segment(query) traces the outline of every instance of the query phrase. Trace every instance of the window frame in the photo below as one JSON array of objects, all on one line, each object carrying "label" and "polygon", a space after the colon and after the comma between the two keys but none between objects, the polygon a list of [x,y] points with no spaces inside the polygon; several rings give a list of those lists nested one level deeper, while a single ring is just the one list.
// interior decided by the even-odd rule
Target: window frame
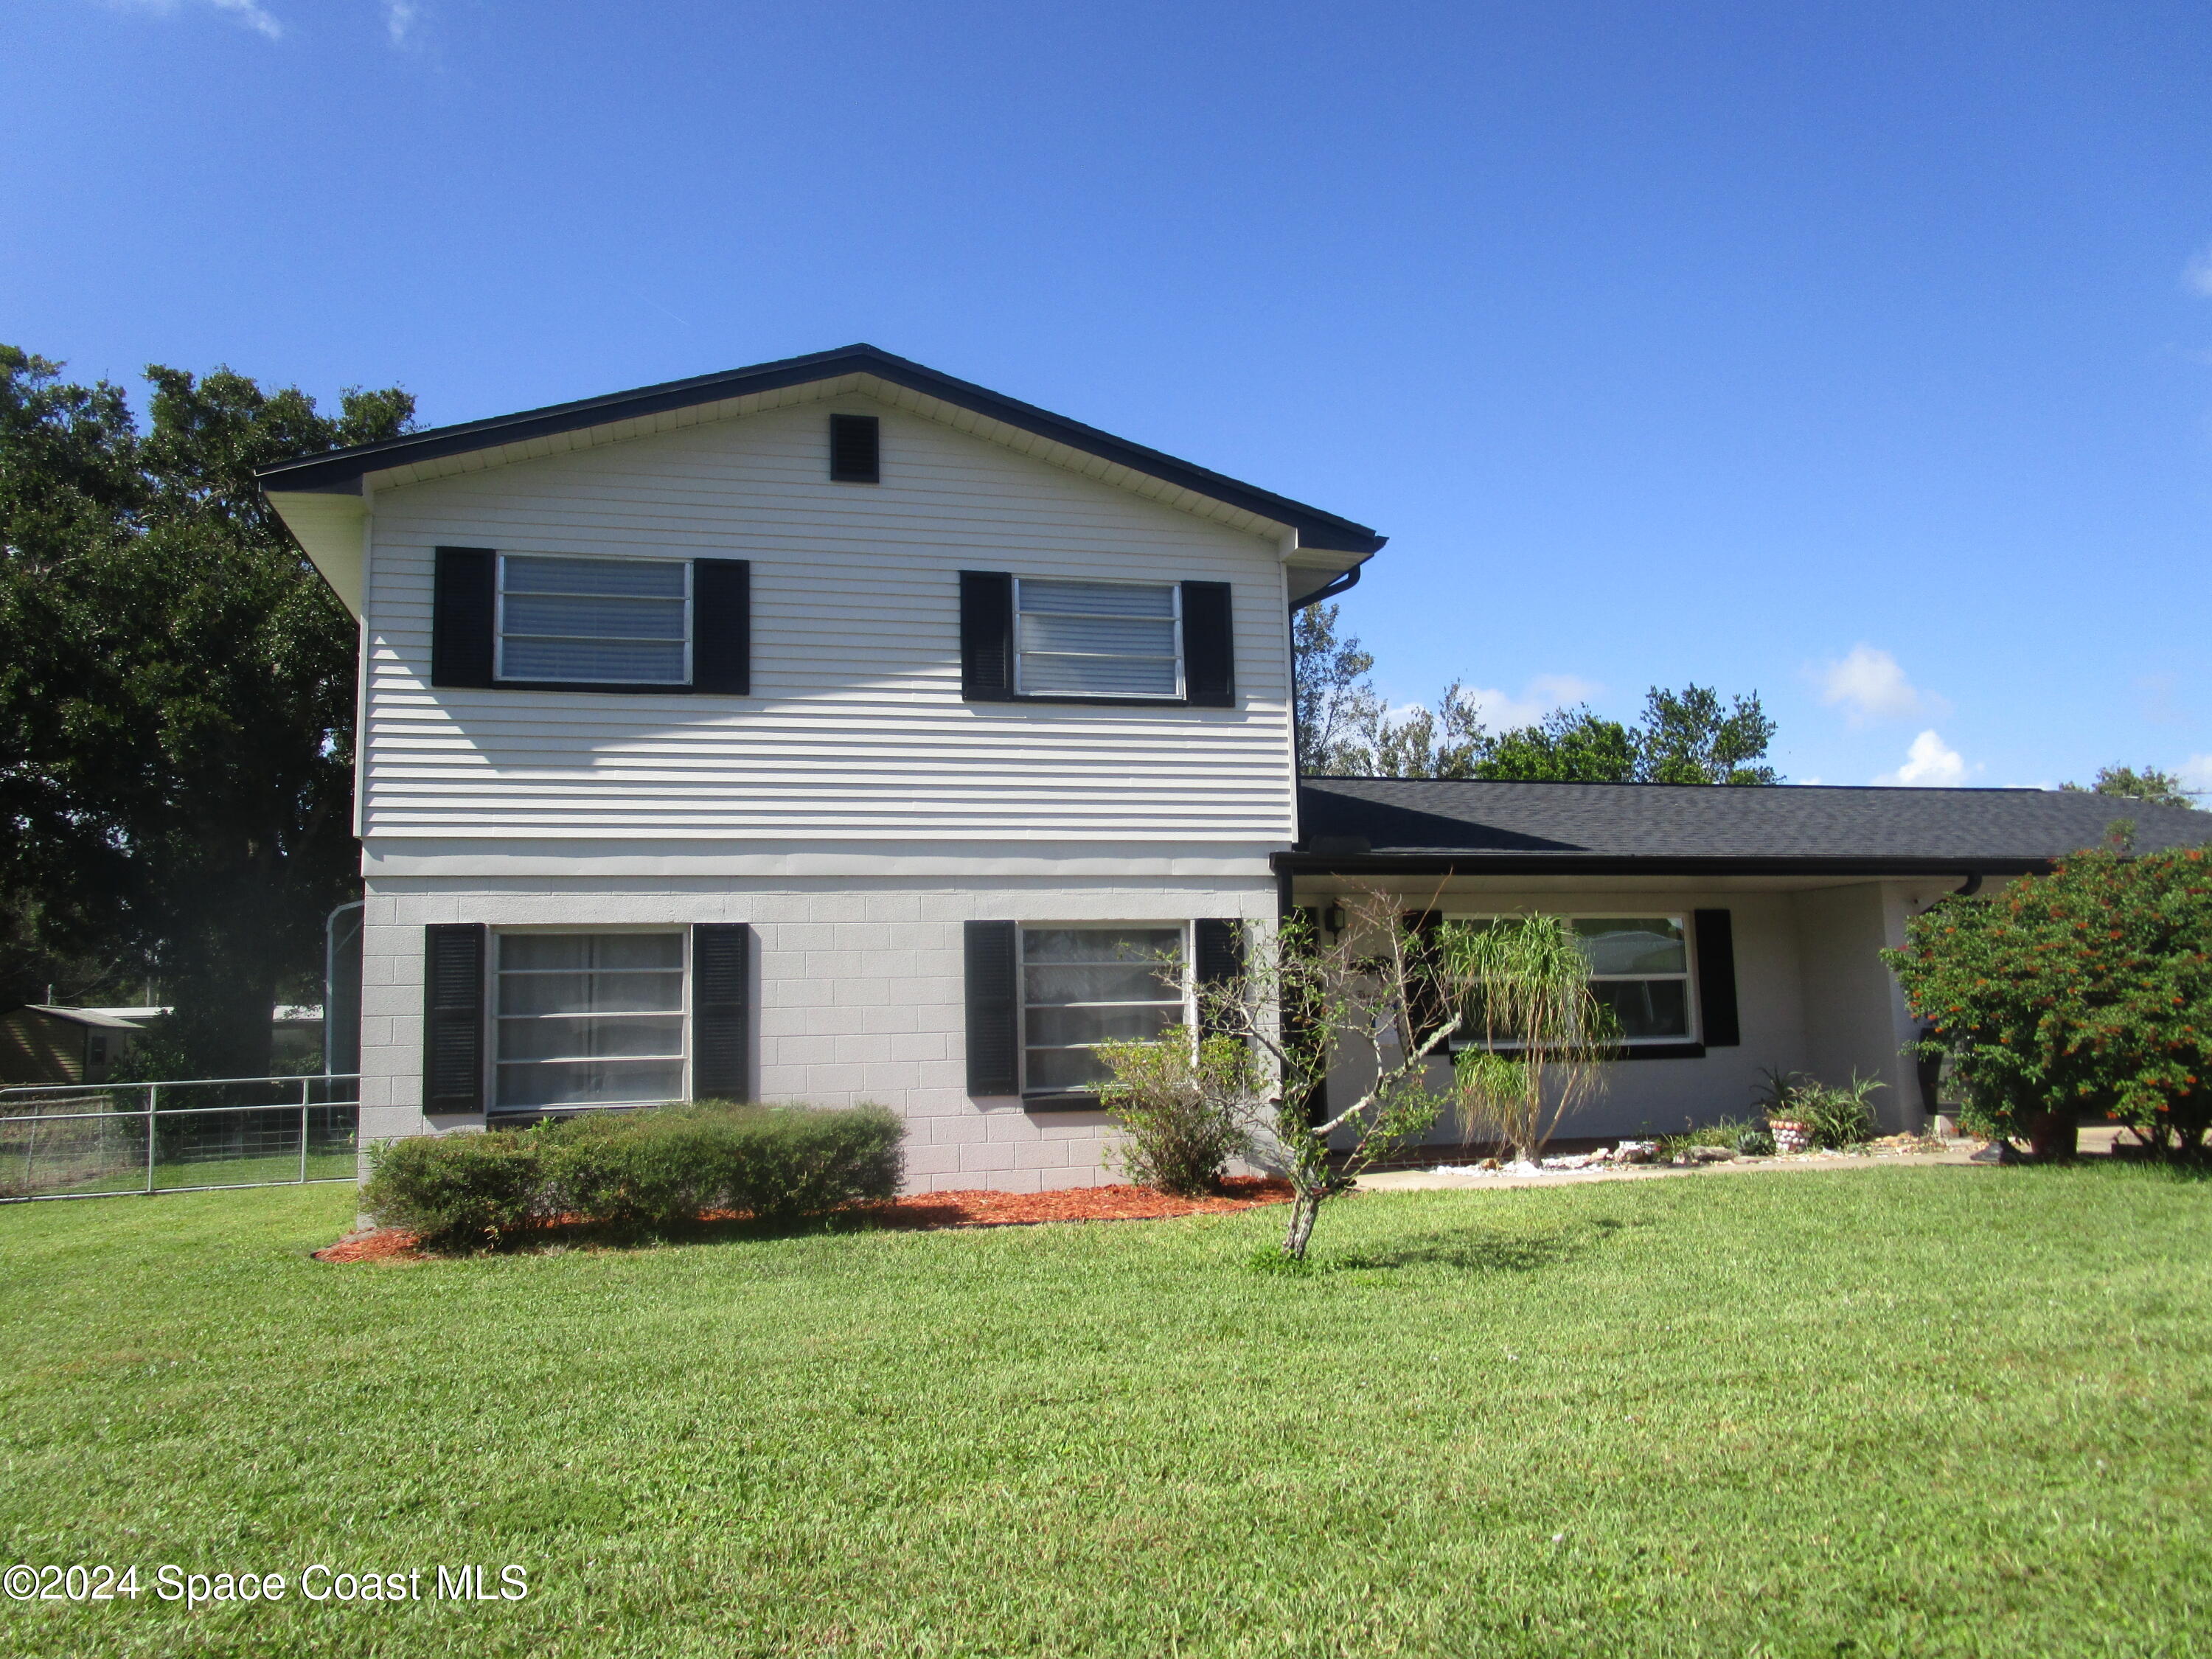
[{"label": "window frame", "polygon": [[[690,693],[696,681],[696,559],[687,556],[558,552],[501,549],[496,551],[493,589],[493,687],[501,689]],[[679,680],[603,679],[569,678],[556,679],[509,678],[505,672],[507,634],[506,624],[507,561],[511,556],[540,560],[588,561],[600,564],[617,561],[680,566],[684,574],[683,614],[683,678]],[[576,595],[581,598],[604,598],[598,595]]]},{"label": "window frame", "polygon": [[[1188,679],[1182,584],[1181,580],[1060,575],[1023,575],[1012,573],[1010,634],[1007,648],[1011,661],[1012,696],[1020,701],[1128,704],[1181,704],[1188,702]],[[1022,589],[1024,581],[1042,583],[1081,582],[1086,585],[1168,590],[1170,600],[1170,617],[1174,629],[1175,685],[1172,692],[1099,692],[1029,689],[1024,682],[1024,617]],[[1091,657],[1108,660],[1140,660],[1093,653],[1039,652],[1039,655]],[[1041,615],[1084,613],[1036,613]]]},{"label": "window frame", "polygon": [[[1457,922],[1490,922],[1524,919],[1532,914],[1559,917],[1561,921],[1661,919],[1672,922],[1680,931],[1685,967],[1680,974],[1587,975],[1589,982],[1622,982],[1680,981],[1684,987],[1686,1031],[1680,1035],[1620,1037],[1617,1046],[1624,1050],[1657,1052],[1702,1050],[1704,1041],[1693,910],[1656,906],[1632,912],[1618,906],[1592,909],[1487,912],[1449,910],[1443,913],[1443,921]],[[1447,1044],[1452,1051],[1481,1046],[1476,1039],[1455,1036]],[[1523,1045],[1510,1042],[1489,1045],[1495,1053],[1517,1052]]]},{"label": "window frame", "polygon": [[[483,1021],[488,1029],[484,1047],[487,1077],[484,1097],[485,1117],[532,1117],[563,1114],[631,1109],[689,1100],[691,1092],[695,995],[691,928],[688,925],[655,922],[594,925],[558,924],[490,927],[485,955],[488,988]],[[579,935],[672,935],[680,939],[680,1006],[675,1012],[682,1052],[678,1060],[678,1091],[676,1095],[631,1100],[501,1106],[499,1085],[504,1018],[501,998],[506,939]],[[671,1011],[640,1012],[634,1015],[615,1014],[611,1018],[670,1018]],[[591,1056],[570,1060],[507,1062],[515,1064],[584,1064]],[[599,1058],[664,1060],[668,1056],[617,1056]],[[574,972],[568,969],[524,970],[516,972]]]},{"label": "window frame", "polygon": [[[1029,1108],[1042,1104],[1103,1109],[1095,1087],[1031,1086],[1030,1076],[1030,1053],[1032,1046],[1060,1051],[1093,1048],[1092,1044],[1031,1044],[1029,1040],[1030,1003],[1027,994],[1027,935],[1030,931],[1106,932],[1150,930],[1175,933],[1182,970],[1180,993],[1181,1024],[1194,1031],[1197,1018],[1194,923],[1189,920],[1167,921],[1153,919],[1113,921],[1024,921],[1015,923],[1015,977],[1017,1000],[1019,1095]],[[1046,1005],[1054,1006],[1149,1006],[1172,1000],[1164,995],[1156,1003],[1130,1004]]]}]

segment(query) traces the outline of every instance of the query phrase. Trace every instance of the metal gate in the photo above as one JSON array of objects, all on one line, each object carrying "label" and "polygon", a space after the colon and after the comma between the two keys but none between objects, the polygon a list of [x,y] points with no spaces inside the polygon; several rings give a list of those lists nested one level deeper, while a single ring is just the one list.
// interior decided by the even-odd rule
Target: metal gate
[{"label": "metal gate", "polygon": [[0,1089],[0,1202],[355,1180],[358,1165],[358,1074],[345,1074],[72,1085],[29,1085]]}]

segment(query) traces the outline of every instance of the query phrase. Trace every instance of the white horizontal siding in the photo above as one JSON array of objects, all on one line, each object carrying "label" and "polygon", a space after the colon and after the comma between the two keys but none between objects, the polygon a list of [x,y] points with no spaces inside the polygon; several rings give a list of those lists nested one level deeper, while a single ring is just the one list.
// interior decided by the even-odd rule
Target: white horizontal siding
[{"label": "white horizontal siding", "polygon": [[[1291,836],[1287,650],[1281,570],[1273,542],[1199,519],[867,398],[848,396],[380,491],[374,496],[364,726],[363,828],[369,837],[1000,839],[1282,842]],[[532,551],[739,557],[753,562],[752,697],[440,690],[428,687],[433,550],[441,544]],[[1035,575],[1228,580],[1233,585],[1237,708],[963,704],[960,701],[957,572],[964,568]],[[834,408],[883,417],[884,483],[841,486],[826,480],[826,414]]]},{"label": "white horizontal siding", "polygon": [[408,464],[374,475],[378,484],[410,484],[501,467],[516,462],[575,453],[734,418],[820,403],[857,391],[878,402],[857,403],[848,398],[841,406],[880,414],[885,404],[956,430],[983,436],[1003,447],[1245,532],[1271,538],[1281,535],[1285,526],[1125,465],[867,374],[854,374],[711,404],[684,406],[627,420]]}]

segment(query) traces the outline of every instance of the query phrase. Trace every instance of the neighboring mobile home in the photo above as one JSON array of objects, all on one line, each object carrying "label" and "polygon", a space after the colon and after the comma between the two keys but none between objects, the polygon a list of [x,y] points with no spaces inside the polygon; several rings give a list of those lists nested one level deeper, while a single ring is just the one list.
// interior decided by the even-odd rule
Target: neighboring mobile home
[{"label": "neighboring mobile home", "polygon": [[121,1016],[124,1011],[80,1008],[48,1005],[22,1005],[0,1015],[0,1086],[41,1084],[95,1085],[108,1081],[113,1068],[135,1045],[141,1024]]},{"label": "neighboring mobile home", "polygon": [[[914,1184],[1031,1188],[1097,1182],[1110,1127],[1091,1095],[1093,1041],[1156,1030],[1184,1010],[1130,954],[1165,950],[1218,972],[1243,933],[1353,877],[1401,880],[1414,900],[1453,872],[1452,903],[1543,902],[1679,926],[1683,996],[1711,998],[1717,949],[1695,913],[1742,905],[1736,950],[1762,979],[1736,1006],[1760,1063],[1819,1064],[1832,988],[1858,1012],[1894,915],[1976,871],[1945,841],[1917,865],[1860,868],[1875,896],[1834,897],[1826,871],[1797,887],[1757,886],[1774,872],[1701,867],[1686,886],[1600,860],[1547,872],[1486,862],[1470,884],[1456,864],[1491,846],[1404,839],[1351,782],[1310,782],[1304,831],[1291,725],[1290,612],[1348,586],[1384,540],[1369,529],[861,345],[407,437],[267,469],[266,495],[362,628],[357,814],[366,884],[361,1029],[366,1139],[678,1097],[884,1102],[906,1115]],[[2000,848],[1993,869],[2022,869],[2095,836],[2103,817],[2081,811]],[[1685,1082],[1638,1106],[1653,1066],[1624,1066],[1608,1110],[1638,1127],[1704,1093]],[[1600,812],[1640,823],[1671,793],[1830,799],[1830,791],[1611,792]],[[1476,795],[1403,809],[1489,836]],[[1869,1060],[1893,1034],[1855,1011],[1837,1053]],[[1739,1068],[1698,1069],[1715,1111],[1741,1105]],[[1707,1000],[1683,1042],[1723,1048]]]}]

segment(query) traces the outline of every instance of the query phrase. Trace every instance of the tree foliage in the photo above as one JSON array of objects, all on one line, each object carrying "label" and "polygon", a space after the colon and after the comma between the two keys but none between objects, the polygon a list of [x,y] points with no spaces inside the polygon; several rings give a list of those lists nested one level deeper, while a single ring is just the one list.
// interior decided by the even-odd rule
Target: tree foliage
[{"label": "tree foliage", "polygon": [[[1289,1261],[1303,1261],[1324,1203],[1399,1148],[1424,1136],[1460,1099],[1440,1062],[1482,1006],[1483,976],[1501,965],[1499,948],[1484,944],[1487,926],[1455,922],[1425,928],[1402,912],[1400,898],[1378,888],[1342,899],[1344,927],[1332,933],[1297,913],[1253,943],[1240,972],[1198,987],[1199,1020],[1209,1043],[1228,1043],[1255,1061],[1235,1071],[1233,1115],[1249,1129],[1261,1157],[1279,1166],[1294,1191],[1281,1252]],[[1573,995],[1586,996],[1587,963],[1573,952]],[[1539,1076],[1535,1086],[1540,1110],[1557,1080]],[[1519,1099],[1528,1100],[1528,1073],[1514,1079]],[[1334,1083],[1356,1079],[1342,1098],[1331,1097]]]},{"label": "tree foliage", "polygon": [[1924,1056],[1949,1054],[1974,1112],[2004,1134],[2018,1133],[2036,1111],[2086,1109],[2112,1115],[2168,1156],[2201,1158],[2212,1115],[2212,867],[2204,848],[2175,848],[2130,858],[2116,845],[2069,855],[2046,875],[2021,878],[1995,895],[1949,900],[1908,922],[1906,949],[1883,953],[1900,980],[1913,1012],[1933,1030],[1920,1048]]},{"label": "tree foliage", "polygon": [[64,383],[58,364],[0,347],[0,902],[22,923],[10,936],[21,951],[73,952],[160,978],[176,1013],[155,1042],[162,1066],[201,1075],[251,1074],[266,1069],[272,1000],[309,981],[319,963],[322,916],[356,890],[350,820],[356,629],[259,496],[252,472],[270,462],[398,434],[411,423],[412,399],[400,390],[347,391],[334,418],[295,389],[265,392],[244,375],[149,368],[149,422],[142,433],[119,386]]},{"label": "tree foliage", "polygon": [[1566,920],[1553,915],[1533,915],[1455,928],[1449,937],[1455,983],[1477,987],[1468,1007],[1469,1042],[1454,1056],[1456,1098],[1463,1134],[1469,1141],[1492,1138],[1508,1146],[1518,1161],[1534,1163],[1563,1117],[1590,1097],[1602,1084],[1602,1063],[1615,1054],[1619,1024],[1590,988],[1589,960]]},{"label": "tree foliage", "polygon": [[2088,787],[2070,782],[2061,784],[2062,790],[2071,793],[2091,793],[2118,798],[2142,800],[2150,804],[2194,809],[2197,805],[2196,793],[2185,788],[2180,777],[2151,766],[2138,770],[2127,766],[2110,766],[2100,768]]},{"label": "tree foliage", "polygon": [[1431,707],[1418,703],[1394,712],[1368,679],[1375,661],[1356,637],[1337,637],[1338,607],[1325,604],[1298,611],[1294,624],[1299,767],[1304,775],[1551,781],[1770,785],[1781,781],[1776,768],[1763,763],[1776,730],[1755,692],[1723,701],[1714,690],[1692,684],[1678,692],[1650,687],[1643,714],[1633,726],[1599,716],[1585,704],[1555,709],[1534,723],[1495,732],[1487,730],[1474,693],[1455,680]]},{"label": "tree foliage", "polygon": [[1358,772],[1364,737],[1385,712],[1367,677],[1375,662],[1357,637],[1337,638],[1338,605],[1319,603],[1296,611],[1292,620],[1295,671],[1294,702],[1298,771],[1309,775],[1347,775]]}]

